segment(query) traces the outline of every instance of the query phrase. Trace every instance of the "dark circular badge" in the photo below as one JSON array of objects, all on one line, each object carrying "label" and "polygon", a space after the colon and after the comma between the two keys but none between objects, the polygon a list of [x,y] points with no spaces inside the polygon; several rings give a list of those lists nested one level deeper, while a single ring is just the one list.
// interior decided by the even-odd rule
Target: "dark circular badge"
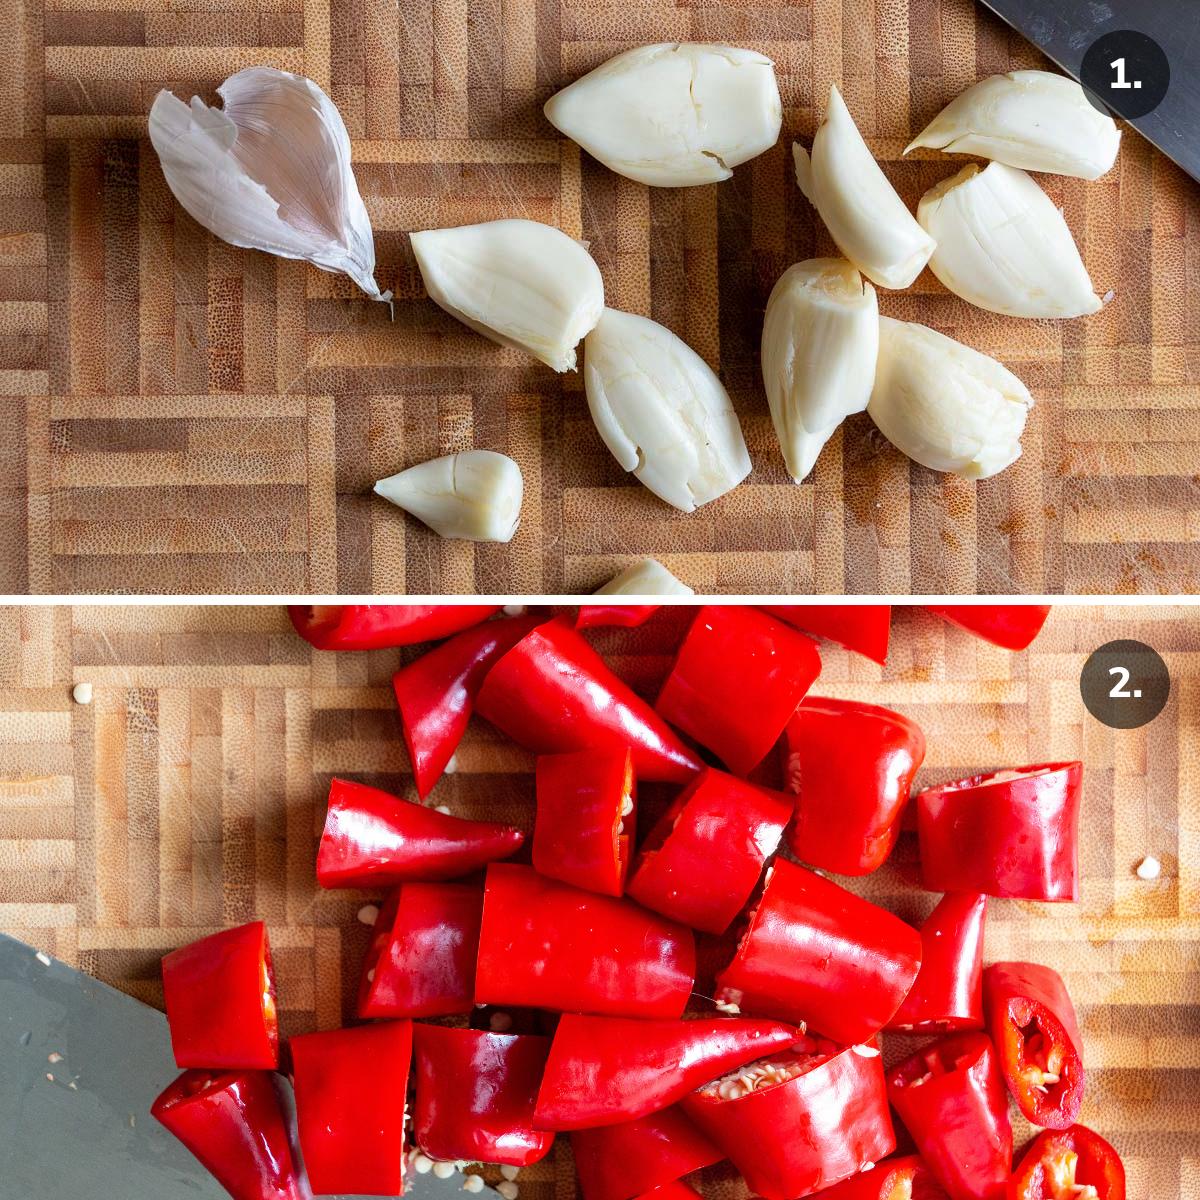
[{"label": "dark circular badge", "polygon": [[1146,115],[1158,106],[1166,95],[1170,81],[1170,66],[1166,53],[1153,38],[1136,30],[1117,30],[1104,34],[1089,47],[1083,58],[1080,69],[1080,81],[1093,106],[1126,119],[1134,119]]},{"label": "dark circular badge", "polygon": [[1148,645],[1135,640],[1117,640],[1106,643],[1091,654],[1084,665],[1080,679],[1080,691],[1086,707],[1093,717],[1111,728],[1132,729],[1147,724],[1163,710],[1170,692],[1170,680],[1166,664],[1158,653]]}]

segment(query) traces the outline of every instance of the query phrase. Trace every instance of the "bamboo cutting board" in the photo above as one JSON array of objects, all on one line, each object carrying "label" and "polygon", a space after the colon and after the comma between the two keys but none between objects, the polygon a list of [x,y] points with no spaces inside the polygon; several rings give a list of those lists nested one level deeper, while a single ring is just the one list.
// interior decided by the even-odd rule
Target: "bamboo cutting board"
[{"label": "bamboo cutting board", "polygon": [[[634,556],[652,554],[702,592],[1164,592],[1200,589],[1200,492],[1200,187],[1130,131],[1117,167],[1100,182],[1043,178],[1078,238],[1099,293],[1115,293],[1102,314],[1068,323],[1007,320],[970,308],[925,273],[911,292],[881,297],[886,314],[926,322],[1006,362],[1037,396],[1019,464],[980,486],[918,468],[887,446],[864,415],[850,421],[802,487],[785,476],[757,371],[761,311],[774,280],[792,262],[833,248],[791,179],[789,141],[811,135],[833,81],[908,203],[965,162],[925,151],[901,162],[900,148],[947,100],[985,74],[1044,64],[1035,50],[970,0],[639,0],[634,5],[596,0],[6,0],[12,15],[0,61],[0,389],[8,432],[0,442],[0,592],[562,593],[592,590]],[[560,376],[471,333],[425,299],[406,231],[522,214],[589,240],[612,304],[666,323],[720,371],[740,414],[756,470],[743,487],[688,517],[662,504],[616,465],[593,430],[578,375]],[[261,62],[309,75],[332,94],[352,134],[356,173],[376,230],[380,283],[397,291],[395,322],[340,278],[216,242],[174,204],[145,133],[145,115],[159,87],[206,96],[232,71]],[[723,40],[760,49],[775,60],[786,110],[781,143],[720,186],[652,191],[613,175],[556,135],[539,111],[549,93],[632,44],[673,39]],[[507,451],[523,466],[526,488],[521,529],[508,547],[445,542],[369,493],[372,481],[425,458],[471,446]]]}]

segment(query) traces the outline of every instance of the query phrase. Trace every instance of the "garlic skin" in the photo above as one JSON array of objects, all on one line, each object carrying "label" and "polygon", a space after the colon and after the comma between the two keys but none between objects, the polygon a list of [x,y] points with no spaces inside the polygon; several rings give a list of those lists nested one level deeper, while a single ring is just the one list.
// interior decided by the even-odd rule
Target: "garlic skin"
[{"label": "garlic skin", "polygon": [[655,559],[645,558],[627,567],[607,583],[595,591],[594,595],[636,595],[691,596],[695,594],[694,590],[681,582],[664,566]]},{"label": "garlic skin", "polygon": [[874,159],[836,87],[831,87],[825,117],[815,134],[811,154],[795,142],[793,152],[797,184],[823,220],[838,247],[846,258],[875,284],[890,289],[905,289],[917,278],[935,248],[933,240],[917,223]]},{"label": "garlic skin", "polygon": [[844,259],[820,258],[794,264],[778,279],[767,302],[762,332],[761,363],[764,385],[775,429],[789,474],[798,484],[810,473],[820,452],[846,416],[866,409],[874,381],[879,337],[878,308],[875,289]]},{"label": "garlic skin", "polygon": [[518,464],[506,455],[486,450],[470,450],[430,460],[378,481],[373,488],[375,492],[420,520],[442,536],[481,542],[509,542],[518,527],[523,491],[523,478]]},{"label": "garlic skin", "polygon": [[268,67],[252,67],[233,74],[217,89],[224,107],[211,108],[195,95],[187,105],[167,89],[159,92],[149,113],[149,135],[171,191],[184,209],[200,224],[230,244],[309,262],[326,271],[345,273],[372,299],[389,300],[392,292],[381,292],[374,280],[375,254],[371,226],[351,168],[351,148],[345,125],[329,97],[312,80]]},{"label": "garlic skin", "polygon": [[505,219],[480,224],[411,233],[411,243],[429,296],[441,307],[480,334],[499,344],[523,350],[560,373],[576,367],[576,344],[595,326],[603,309],[603,281],[598,267],[585,248],[558,228],[527,219]]},{"label": "garlic skin", "polygon": [[611,59],[551,97],[543,109],[549,122],[614,172],[654,187],[681,187],[728,180],[734,167],[764,152],[777,142],[782,120],[782,107],[772,61],[757,52],[729,46],[691,43],[662,43],[629,49]]},{"label": "garlic skin", "polygon": [[1049,172],[1095,181],[1113,167],[1117,156],[1121,134],[1112,118],[1093,107],[1080,84],[1065,76],[1041,70],[1021,70],[987,77],[957,96],[907,147],[904,154],[919,146],[941,149],[949,153],[971,154],[1025,170]]},{"label": "garlic skin", "polygon": [[751,463],[736,414],[726,390],[706,362],[671,331],[647,318],[607,308],[585,342],[584,382],[590,411],[602,439],[621,465],[664,501],[686,513],[726,493],[750,473]]},{"label": "garlic skin", "polygon": [[886,438],[910,458],[934,470],[956,473],[968,479],[985,479],[1006,468],[1021,455],[1020,439],[1033,398],[1020,380],[997,361],[925,326],[881,317],[878,367],[868,412]]},{"label": "garlic skin", "polygon": [[982,170],[973,163],[928,191],[919,202],[918,221],[938,243],[928,265],[934,274],[952,292],[980,308],[1010,316],[1034,318],[1070,318],[1097,312],[1102,306],[1061,212],[1031,177],[1020,170],[994,161]]}]

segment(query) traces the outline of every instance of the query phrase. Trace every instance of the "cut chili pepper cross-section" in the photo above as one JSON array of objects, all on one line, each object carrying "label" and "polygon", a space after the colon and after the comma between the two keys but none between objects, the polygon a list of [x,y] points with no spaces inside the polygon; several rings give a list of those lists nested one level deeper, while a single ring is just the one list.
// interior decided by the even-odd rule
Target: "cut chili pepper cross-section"
[{"label": "cut chili pepper cross-section", "polygon": [[1081,1125],[1064,1130],[1045,1130],[1034,1139],[1014,1173],[1008,1190],[1008,1200],[1125,1200],[1126,1184],[1124,1165],[1114,1147],[1093,1131]]}]

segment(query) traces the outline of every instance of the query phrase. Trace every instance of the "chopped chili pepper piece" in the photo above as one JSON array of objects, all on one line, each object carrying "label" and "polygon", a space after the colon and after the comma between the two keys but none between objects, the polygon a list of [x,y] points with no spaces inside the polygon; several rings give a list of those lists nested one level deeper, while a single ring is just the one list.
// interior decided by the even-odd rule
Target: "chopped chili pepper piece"
[{"label": "chopped chili pepper piece", "polygon": [[925,605],[927,609],[954,624],[999,647],[1015,651],[1024,650],[1030,645],[1042,628],[1051,609],[1051,605],[1023,604],[996,605],[978,604],[974,605]]},{"label": "chopped chili pepper piece", "polygon": [[633,605],[596,604],[579,606],[575,627],[580,629],[604,626],[628,628],[640,626],[662,607],[661,605]]},{"label": "chopped chili pepper piece", "polygon": [[288,605],[288,614],[297,633],[317,649],[351,651],[404,646],[443,638],[482,622],[499,609],[500,605],[467,605],[436,604],[432,605]]},{"label": "chopped chili pepper piece", "polygon": [[762,610],[809,634],[831,641],[845,648],[858,653],[882,665],[886,663],[890,635],[891,605],[857,605],[842,604],[838,605],[759,605]]},{"label": "chopped chili pepper piece", "polygon": [[946,1200],[946,1193],[933,1177],[932,1173],[919,1155],[913,1154],[889,1158],[846,1179],[821,1193],[822,1200]]},{"label": "chopped chili pepper piece", "polygon": [[1081,1124],[1065,1130],[1046,1130],[1034,1139],[1010,1181],[1007,1200],[1125,1200],[1125,1170],[1117,1151],[1099,1135]]}]

